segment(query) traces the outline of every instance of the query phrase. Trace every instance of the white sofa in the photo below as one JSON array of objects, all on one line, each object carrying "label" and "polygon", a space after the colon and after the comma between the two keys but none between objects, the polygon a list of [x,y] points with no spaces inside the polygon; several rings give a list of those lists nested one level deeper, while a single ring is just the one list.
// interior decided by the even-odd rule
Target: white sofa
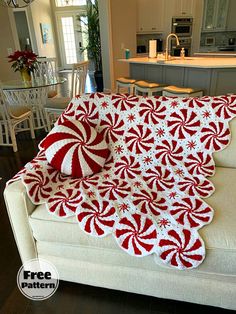
[{"label": "white sofa", "polygon": [[35,206],[29,200],[24,187],[20,180],[6,187],[4,194],[9,216],[22,262],[38,257],[51,261],[57,268],[62,280],[75,282],[126,291],[169,299],[179,300],[236,310],[236,119],[231,122],[232,142],[230,146],[221,152],[215,153],[215,159],[217,166],[215,176],[211,178],[216,188],[216,192],[205,201],[215,209],[214,221],[208,226],[201,229],[200,234],[206,243],[206,259],[197,269],[181,271],[169,268],[163,264],[154,264],[153,255],[141,258],[133,257],[122,251],[113,240],[110,235],[102,239],[90,237],[80,230],[74,217],[61,220],[49,214],[43,205]]}]

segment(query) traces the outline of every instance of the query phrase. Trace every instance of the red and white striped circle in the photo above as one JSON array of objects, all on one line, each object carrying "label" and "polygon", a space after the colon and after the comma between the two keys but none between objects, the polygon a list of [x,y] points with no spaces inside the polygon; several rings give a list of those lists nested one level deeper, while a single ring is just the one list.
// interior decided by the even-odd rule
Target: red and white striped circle
[{"label": "red and white striped circle", "polygon": [[48,203],[48,207],[50,212],[60,217],[66,217],[73,216],[76,212],[77,209],[83,198],[82,198],[81,194],[77,190],[69,188],[70,189],[62,190],[64,191],[59,191],[49,198]]},{"label": "red and white striped circle", "polygon": [[95,129],[85,122],[73,121],[65,121],[63,124],[55,126],[54,128],[44,140],[42,144],[45,150],[45,154],[48,161],[54,168],[62,172],[62,173],[76,177],[84,177],[99,172],[104,165],[109,153],[106,143],[101,134],[98,133]]},{"label": "red and white striped circle", "polygon": [[177,229],[172,229],[168,231],[166,236],[161,238],[159,243],[160,251],[160,257],[165,263],[170,265],[179,269],[187,269],[196,267],[204,260],[205,250],[203,242],[200,238],[196,232],[191,232],[190,230],[186,229],[181,230]]},{"label": "red and white striped circle", "polygon": [[120,247],[126,251],[131,255],[138,256],[145,256],[153,253],[156,247],[158,241],[157,239],[158,235],[157,233],[157,229],[152,220],[145,215],[138,214],[128,215],[120,219],[117,225],[115,235],[117,241]]},{"label": "red and white striped circle", "polygon": [[96,200],[89,202],[83,202],[81,205],[81,210],[77,217],[80,227],[87,233],[94,236],[102,237],[112,232],[117,217],[115,208],[108,203],[110,202],[106,201],[99,202]]},{"label": "red and white striped circle", "polygon": [[191,228],[198,228],[203,226],[211,221],[213,216],[213,211],[207,204],[203,203],[203,201],[199,199],[192,199],[188,197],[186,197],[177,202],[173,203],[173,209],[170,210],[170,214],[174,217],[177,222],[186,227]]}]

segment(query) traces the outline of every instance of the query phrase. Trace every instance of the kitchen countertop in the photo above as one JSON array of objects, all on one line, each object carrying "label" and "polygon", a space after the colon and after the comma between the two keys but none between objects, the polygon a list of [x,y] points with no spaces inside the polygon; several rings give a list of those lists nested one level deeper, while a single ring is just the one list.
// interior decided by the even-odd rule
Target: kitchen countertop
[{"label": "kitchen countertop", "polygon": [[129,63],[143,64],[162,65],[172,66],[183,67],[206,68],[236,68],[236,58],[226,58],[222,57],[218,58],[216,57],[212,58],[206,57],[207,58],[199,57],[187,57],[183,60],[177,57],[176,57],[169,61],[161,60],[156,58],[140,57],[135,57],[137,58],[123,59],[119,59],[118,61]]},{"label": "kitchen countertop", "polygon": [[202,52],[194,53],[195,56],[201,56],[199,57],[203,56],[216,57],[236,57],[236,53],[235,51],[229,52],[228,51],[226,52],[220,51],[222,52]]}]

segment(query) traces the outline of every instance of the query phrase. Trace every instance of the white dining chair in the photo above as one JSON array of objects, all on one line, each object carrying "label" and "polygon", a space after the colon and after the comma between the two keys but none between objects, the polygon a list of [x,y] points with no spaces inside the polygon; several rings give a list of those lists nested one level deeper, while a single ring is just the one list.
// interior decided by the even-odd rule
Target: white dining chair
[{"label": "white dining chair", "polygon": [[[22,131],[30,130],[31,138],[34,140],[35,136],[33,124],[33,114],[31,110],[27,106],[19,105],[20,104],[14,105],[10,105],[0,90],[0,146],[12,146],[15,153],[18,150],[16,138],[16,134]],[[28,128],[26,127],[24,122],[28,123]]]},{"label": "white dining chair", "polygon": [[[34,78],[35,79],[40,78],[38,79],[43,79],[48,81],[52,81],[54,78],[58,76],[58,65],[57,58],[50,58],[42,57],[38,57],[35,69],[32,74]],[[58,86],[53,86],[48,89],[48,98],[52,98],[54,97],[58,94],[57,87]]]},{"label": "white dining chair", "polygon": [[87,77],[89,61],[84,61],[74,64],[73,63],[71,83],[70,93],[70,97],[56,97],[48,99],[46,105],[46,110],[50,116],[52,123],[57,119],[59,115],[63,112],[68,105],[71,99],[77,95],[80,95],[85,93],[86,78]]},{"label": "white dining chair", "polygon": [[43,129],[47,132],[51,130],[51,126],[48,115],[44,107],[45,102],[46,103],[48,87],[46,86],[40,86],[42,87],[32,88],[33,87],[28,88],[14,89],[16,88],[8,89],[3,88],[3,92],[10,109],[11,108],[16,107],[14,108],[26,107],[28,111],[32,112],[33,120],[33,124],[34,130]]},{"label": "white dining chair", "polygon": [[81,95],[85,93],[86,79],[88,71],[88,69],[89,61],[85,61],[74,64],[73,65],[72,76],[71,89],[70,98],[72,98],[76,96],[77,95]]}]

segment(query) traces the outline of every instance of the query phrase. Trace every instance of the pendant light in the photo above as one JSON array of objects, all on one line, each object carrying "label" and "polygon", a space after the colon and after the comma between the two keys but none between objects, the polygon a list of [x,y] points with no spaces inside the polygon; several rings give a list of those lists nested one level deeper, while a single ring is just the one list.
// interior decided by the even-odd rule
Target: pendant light
[{"label": "pendant light", "polygon": [[11,8],[22,8],[26,7],[31,4],[34,0],[0,0],[0,3],[5,6]]}]

